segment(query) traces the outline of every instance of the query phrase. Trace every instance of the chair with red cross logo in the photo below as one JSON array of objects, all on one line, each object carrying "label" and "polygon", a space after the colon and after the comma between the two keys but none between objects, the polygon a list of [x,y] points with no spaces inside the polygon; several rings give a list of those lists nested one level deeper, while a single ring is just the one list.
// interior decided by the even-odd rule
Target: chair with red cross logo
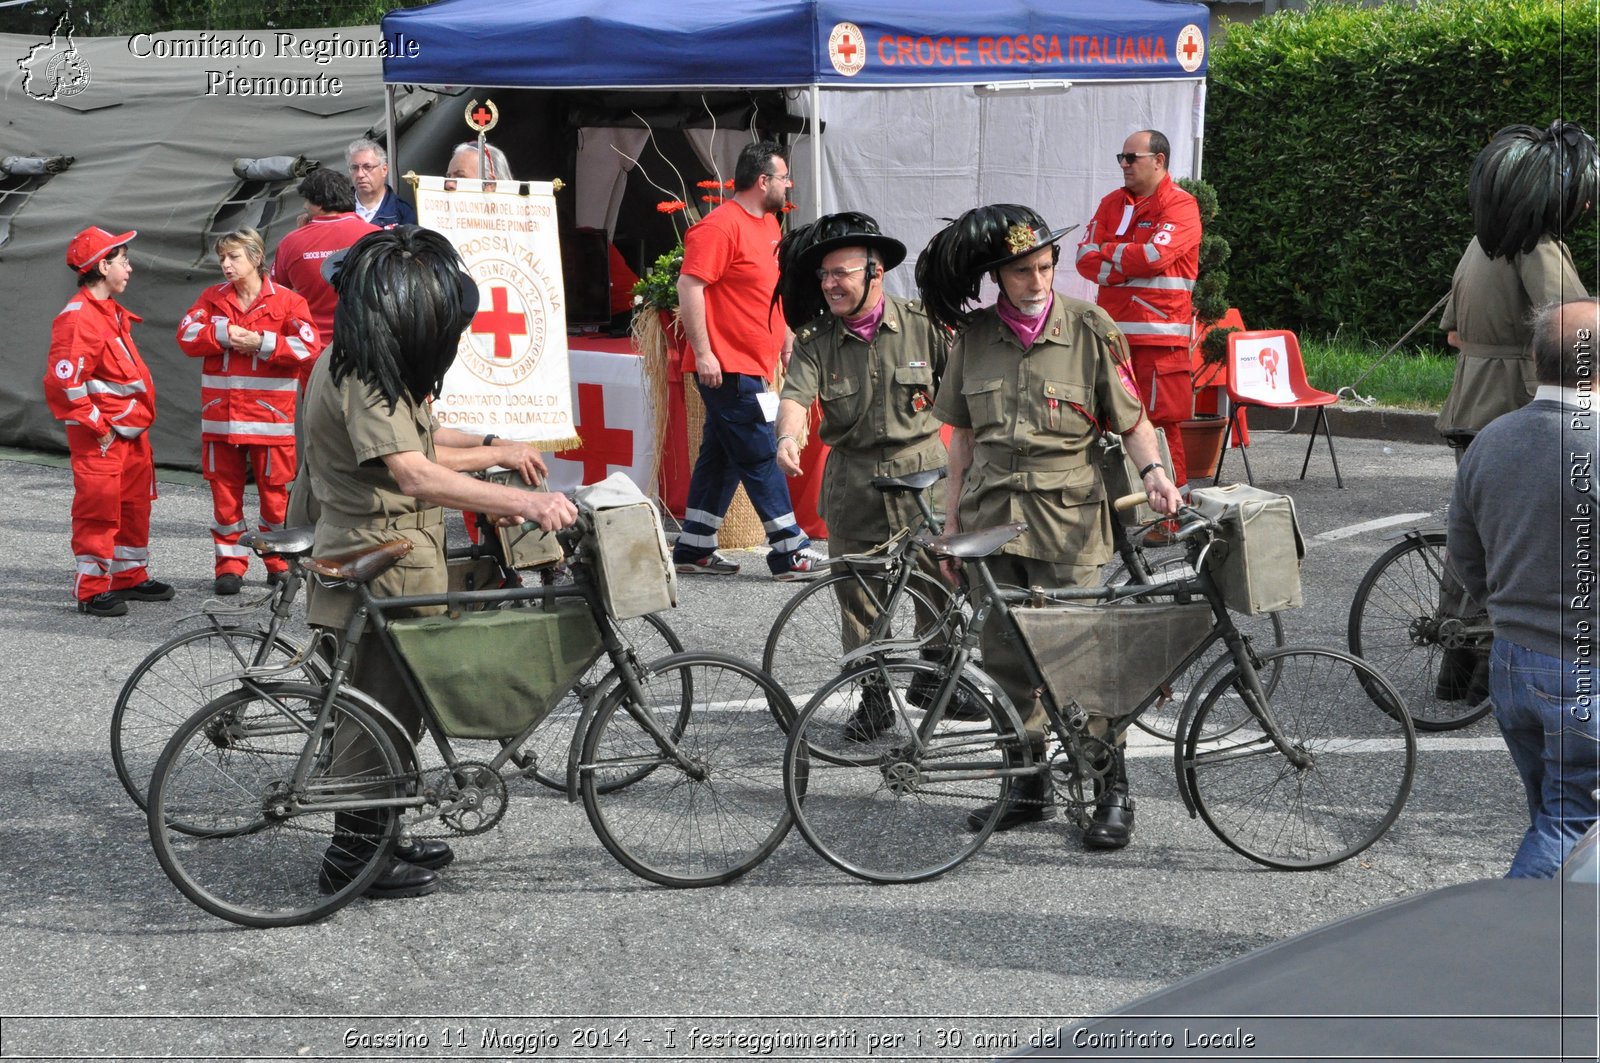
[{"label": "chair with red cross logo", "polygon": [[[1241,411],[1250,406],[1294,410],[1297,422],[1300,409],[1313,408],[1317,410],[1300,476],[1304,480],[1318,431],[1325,434],[1338,488],[1343,488],[1326,407],[1338,402],[1337,395],[1312,388],[1308,383],[1296,335],[1288,330],[1233,331],[1228,337],[1228,367],[1226,386],[1231,408],[1228,425],[1214,483],[1222,484],[1221,469]],[[1248,481],[1254,483],[1247,449],[1241,449]],[[1293,432],[1296,424],[1292,421],[1286,432]]]}]

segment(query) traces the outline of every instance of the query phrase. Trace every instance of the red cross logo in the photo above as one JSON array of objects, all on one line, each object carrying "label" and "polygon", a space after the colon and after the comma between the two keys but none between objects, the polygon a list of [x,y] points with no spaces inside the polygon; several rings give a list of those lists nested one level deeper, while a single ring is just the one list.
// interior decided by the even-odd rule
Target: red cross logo
[{"label": "red cross logo", "polygon": [[556,457],[583,463],[582,482],[586,484],[598,482],[606,477],[610,466],[629,468],[634,464],[633,430],[606,426],[602,384],[580,383],[578,387],[578,425],[582,442],[579,447],[557,453]]},{"label": "red cross logo", "polygon": [[838,51],[848,65],[857,50],[857,46],[853,44],[848,33],[842,35],[841,42],[838,47]]},{"label": "red cross logo", "polygon": [[1183,44],[1181,50],[1185,57],[1192,60],[1199,49],[1196,41],[1192,39],[1188,39]]},{"label": "red cross logo", "polygon": [[508,307],[508,292],[506,288],[497,286],[490,289],[491,308],[478,311],[473,318],[470,332],[481,335],[494,335],[493,358],[507,360],[512,357],[511,340],[512,335],[528,335],[526,316],[520,312],[511,311]]},{"label": "red cross logo", "polygon": [[481,129],[487,127],[494,116],[486,107],[479,105],[471,114],[471,123]]}]

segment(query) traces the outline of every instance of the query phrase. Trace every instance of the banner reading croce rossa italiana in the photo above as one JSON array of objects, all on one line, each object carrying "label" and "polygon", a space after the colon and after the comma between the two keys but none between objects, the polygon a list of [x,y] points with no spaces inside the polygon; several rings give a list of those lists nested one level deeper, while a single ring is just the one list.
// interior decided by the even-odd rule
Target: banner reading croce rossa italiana
[{"label": "banner reading croce rossa italiana", "polygon": [[553,190],[549,182],[487,182],[426,176],[417,179],[416,200],[420,224],[445,234],[459,250],[479,289],[479,307],[462,338],[455,362],[445,377],[443,391],[435,398],[434,411],[441,426],[529,442],[545,450],[567,449],[579,443],[573,419],[561,261]]}]

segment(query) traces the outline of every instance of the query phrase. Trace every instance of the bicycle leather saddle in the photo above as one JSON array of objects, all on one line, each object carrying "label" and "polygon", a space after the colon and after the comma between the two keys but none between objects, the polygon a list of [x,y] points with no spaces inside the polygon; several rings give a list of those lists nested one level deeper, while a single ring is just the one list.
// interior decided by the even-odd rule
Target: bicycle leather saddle
[{"label": "bicycle leather saddle", "polygon": [[241,534],[238,543],[262,556],[273,554],[292,557],[304,556],[309,553],[314,542],[315,530],[313,525],[269,531],[252,531]]},{"label": "bicycle leather saddle", "polygon": [[344,554],[309,559],[304,562],[304,569],[326,578],[356,583],[365,583],[385,571],[413,550],[414,542],[402,538]]},{"label": "bicycle leather saddle", "polygon": [[876,477],[871,481],[872,486],[882,491],[902,489],[921,491],[941,479],[946,478],[947,468],[916,471],[899,477]]},{"label": "bicycle leather saddle", "polygon": [[975,531],[944,535],[934,538],[919,536],[915,540],[918,545],[939,557],[972,558],[986,557],[993,553],[1001,546],[1013,540],[1027,529],[1027,523],[1015,522]]}]

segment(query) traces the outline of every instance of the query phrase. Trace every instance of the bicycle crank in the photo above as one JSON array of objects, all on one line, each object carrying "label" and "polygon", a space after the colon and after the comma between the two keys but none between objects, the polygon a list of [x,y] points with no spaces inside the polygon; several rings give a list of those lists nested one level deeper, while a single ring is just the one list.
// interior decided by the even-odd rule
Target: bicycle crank
[{"label": "bicycle crank", "polygon": [[438,794],[441,807],[437,817],[452,833],[467,836],[483,833],[498,825],[507,810],[508,794],[504,779],[487,764],[469,761],[459,761],[454,768],[444,767],[432,770],[429,788]]}]

